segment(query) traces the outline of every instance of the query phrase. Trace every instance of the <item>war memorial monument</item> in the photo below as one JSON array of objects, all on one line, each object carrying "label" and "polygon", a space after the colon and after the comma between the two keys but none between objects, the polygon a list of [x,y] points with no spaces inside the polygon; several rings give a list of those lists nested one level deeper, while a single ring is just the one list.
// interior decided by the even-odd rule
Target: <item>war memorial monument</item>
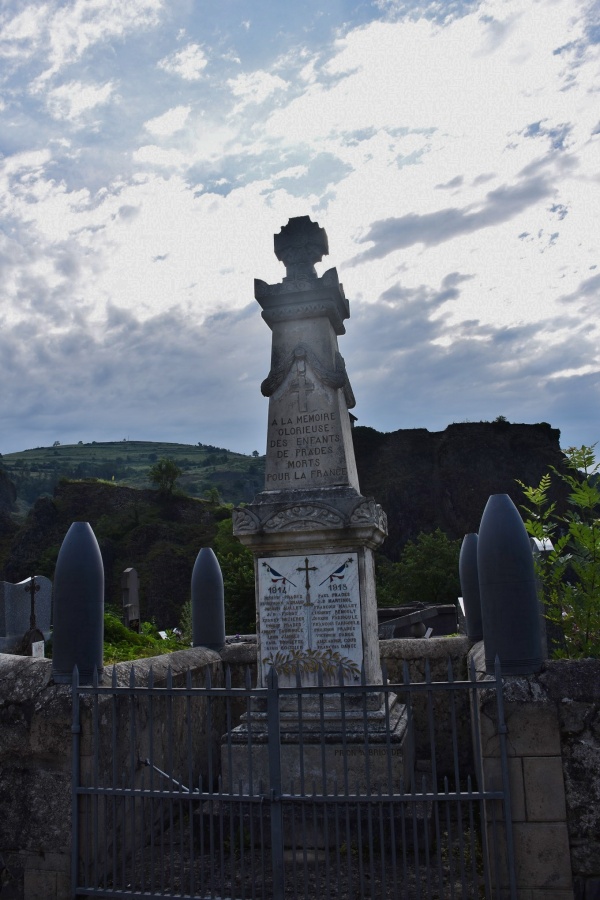
[{"label": "war memorial monument", "polygon": [[[282,283],[271,285],[255,279],[255,295],[272,335],[271,368],[260,389],[269,398],[265,486],[250,505],[234,510],[233,532],[254,554],[258,622],[258,686],[265,686],[271,669],[276,670],[279,686],[296,686],[381,684],[373,550],[387,537],[387,518],[380,506],[360,493],[353,447],[349,409],[356,403],[338,343],[351,310],[334,267],[317,277],[314,265],[329,253],[326,232],[306,216],[294,218],[274,237],[275,255],[287,268]],[[355,705],[344,700],[345,742],[353,717],[357,724],[356,734],[364,744],[364,714],[368,716],[369,740],[374,742],[390,728],[398,753],[406,728],[402,706],[375,692]],[[342,739],[340,695],[330,694],[304,699],[301,731],[310,732],[311,707],[316,720],[319,705],[326,710],[329,746]],[[298,698],[282,696],[282,714],[291,741],[298,726]],[[253,717],[252,728],[260,732],[259,714]]]}]

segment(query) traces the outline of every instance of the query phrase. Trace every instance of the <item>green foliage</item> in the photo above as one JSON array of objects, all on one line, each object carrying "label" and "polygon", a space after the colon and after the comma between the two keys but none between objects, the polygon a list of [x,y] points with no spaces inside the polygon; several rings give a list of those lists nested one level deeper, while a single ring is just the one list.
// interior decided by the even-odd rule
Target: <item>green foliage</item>
[{"label": "green foliage", "polygon": [[179,627],[179,636],[182,643],[186,647],[191,646],[193,634],[192,623],[191,604],[191,600],[188,599],[182,606]]},{"label": "green foliage", "polygon": [[172,631],[167,631],[167,639],[161,638],[156,627],[152,624],[147,622],[142,623],[140,633],[128,629],[117,616],[110,612],[105,612],[104,619],[104,663],[107,664],[155,656],[183,649],[185,645],[179,636]]},{"label": "green foliage", "polygon": [[256,610],[253,554],[235,538],[232,531],[231,515],[219,523],[214,541],[214,550],[222,570],[224,583],[226,629],[228,634],[243,634],[254,633],[256,629]]},{"label": "green foliage", "polygon": [[160,491],[167,494],[172,494],[177,480],[182,474],[182,470],[172,458],[162,457],[148,470],[148,480],[157,486]]},{"label": "green foliage", "polygon": [[553,550],[539,555],[536,559],[536,567],[549,620],[559,625],[564,635],[564,646],[555,651],[555,656],[571,658],[600,657],[600,494],[598,478],[600,462],[596,462],[594,447],[581,446],[566,449],[568,471],[564,473],[552,470],[570,489],[568,500],[570,508],[565,516],[556,516],[556,504],[550,501],[549,493],[552,482],[550,473],[545,474],[536,488],[519,482],[528,504],[522,507],[527,515],[525,525],[529,534],[541,541],[548,539],[553,543]]},{"label": "green foliage", "polygon": [[7,473],[17,489],[18,500],[24,508],[33,505],[40,496],[51,495],[61,477],[78,480],[94,478],[142,489],[148,488],[148,468],[162,457],[170,458],[181,468],[182,474],[178,484],[184,492],[201,497],[205,491],[218,481],[221,497],[236,505],[247,498],[249,492],[260,490],[264,469],[264,459],[236,453],[212,446],[134,441],[92,442],[86,443],[61,444],[56,447],[41,447],[4,455],[3,462]]},{"label": "green foliage", "polygon": [[394,606],[417,602],[429,604],[442,603],[455,603],[460,592],[460,585],[458,573],[458,564],[461,540],[452,540],[438,528],[430,533],[421,532],[415,541],[407,542],[398,563],[391,563],[380,556],[378,560],[377,577],[378,606]]}]

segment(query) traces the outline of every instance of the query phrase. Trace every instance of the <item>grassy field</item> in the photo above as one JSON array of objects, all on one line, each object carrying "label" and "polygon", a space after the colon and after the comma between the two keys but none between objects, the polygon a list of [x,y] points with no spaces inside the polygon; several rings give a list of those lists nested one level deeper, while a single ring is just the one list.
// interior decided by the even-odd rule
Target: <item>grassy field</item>
[{"label": "grassy field", "polygon": [[250,502],[256,492],[262,489],[264,480],[264,457],[248,456],[212,446],[123,440],[115,442],[95,442],[41,447],[4,455],[0,459],[0,463],[17,489],[18,498],[17,511],[23,515],[39,496],[51,494],[60,478],[80,479],[97,478],[137,488],[153,487],[147,478],[149,470],[159,459],[166,457],[174,460],[183,472],[176,487],[192,496],[203,497],[208,492],[216,488],[222,501],[228,503]]}]

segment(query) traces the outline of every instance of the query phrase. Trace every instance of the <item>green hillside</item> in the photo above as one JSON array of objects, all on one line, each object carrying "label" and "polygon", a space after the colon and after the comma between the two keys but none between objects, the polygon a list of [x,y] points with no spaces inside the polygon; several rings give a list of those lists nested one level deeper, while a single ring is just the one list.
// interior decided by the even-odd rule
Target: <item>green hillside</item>
[{"label": "green hillside", "polygon": [[124,440],[115,442],[95,442],[41,447],[4,455],[0,461],[17,490],[17,512],[23,516],[39,496],[52,495],[55,487],[61,478],[78,479],[96,478],[135,488],[147,488],[152,487],[147,477],[149,469],[162,457],[172,458],[183,472],[176,486],[188,495],[201,498],[209,491],[216,488],[222,501],[228,503],[250,502],[264,484],[264,457],[236,453],[226,449],[202,444],[195,445]]}]

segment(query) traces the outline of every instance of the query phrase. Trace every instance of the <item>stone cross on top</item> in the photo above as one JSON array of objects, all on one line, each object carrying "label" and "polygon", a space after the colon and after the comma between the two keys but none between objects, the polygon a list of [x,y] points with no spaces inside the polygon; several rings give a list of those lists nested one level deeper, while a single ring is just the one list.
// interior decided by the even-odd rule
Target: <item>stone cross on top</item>
[{"label": "stone cross on top", "polygon": [[299,277],[317,278],[314,264],[321,261],[323,257],[329,253],[327,236],[325,230],[307,216],[302,216],[290,219],[287,226],[282,227],[281,231],[274,236],[274,249],[277,259],[284,263],[286,270],[286,280],[295,280]]}]

